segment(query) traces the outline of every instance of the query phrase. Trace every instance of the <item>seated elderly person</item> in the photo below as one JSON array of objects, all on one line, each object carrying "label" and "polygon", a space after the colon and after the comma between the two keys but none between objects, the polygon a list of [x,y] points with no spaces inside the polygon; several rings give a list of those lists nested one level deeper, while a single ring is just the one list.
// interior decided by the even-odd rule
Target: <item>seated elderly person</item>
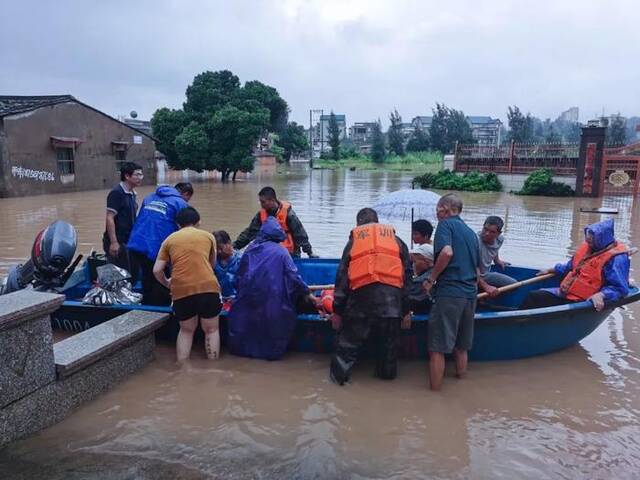
[{"label": "seated elderly person", "polygon": [[570,261],[564,264],[558,264],[553,268],[539,272],[539,274],[553,273],[563,277],[559,288],[552,288],[537,290],[529,293],[520,307],[522,309],[532,309],[588,300],[592,302],[596,310],[600,311],[604,308],[605,302],[613,302],[627,295],[629,290],[629,275],[630,263],[628,251],[625,245],[615,240],[614,233],[614,223],[612,218],[598,223],[590,225],[585,228],[585,240],[580,246]]},{"label": "seated elderly person", "polygon": [[433,231],[433,227],[431,223],[427,220],[423,219],[419,219],[412,223],[412,242],[418,245],[427,244],[432,244],[431,238]]},{"label": "seated elderly person", "polygon": [[501,287],[515,283],[515,279],[503,273],[496,271],[491,271],[491,265],[495,264],[499,269],[504,271],[506,263],[499,258],[499,251],[504,241],[502,230],[504,226],[504,221],[499,216],[488,216],[485,221],[482,230],[478,232],[480,260],[479,272],[482,279],[489,285],[495,287]]},{"label": "seated elderly person", "polygon": [[308,287],[299,274],[296,266],[286,248],[279,244],[287,237],[275,217],[268,217],[262,224],[256,237],[242,255],[237,273],[237,297],[230,310],[228,326],[228,345],[231,353],[237,355],[272,360],[279,359],[284,355],[294,330],[297,318],[296,303],[305,295],[311,303],[319,304],[319,300],[311,295]]},{"label": "seated elderly person", "polygon": [[434,264],[434,257],[433,246],[429,244],[422,244],[415,247],[409,252],[414,274],[410,288],[409,295],[410,308],[413,313],[421,314],[425,314],[430,311],[432,304],[432,299],[429,293],[424,289],[423,284],[426,280],[432,269]]}]

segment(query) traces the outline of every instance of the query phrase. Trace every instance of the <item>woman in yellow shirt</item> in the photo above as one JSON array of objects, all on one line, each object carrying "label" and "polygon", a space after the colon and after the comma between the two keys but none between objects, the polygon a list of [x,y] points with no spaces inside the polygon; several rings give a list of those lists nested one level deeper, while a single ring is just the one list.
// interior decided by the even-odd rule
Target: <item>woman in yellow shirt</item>
[{"label": "woman in yellow shirt", "polygon": [[[178,212],[176,219],[180,229],[165,239],[161,246],[153,271],[158,282],[170,289],[173,303],[174,316],[180,323],[180,331],[178,335],[176,347],[178,361],[189,359],[195,331],[199,322],[205,334],[205,345],[207,357],[211,359],[217,359],[220,353],[219,314],[222,307],[220,296],[220,287],[213,270],[216,259],[216,242],[212,234],[198,228],[200,217],[197,211],[192,207],[187,207]],[[171,278],[165,278],[165,268],[167,263],[171,263]]]}]

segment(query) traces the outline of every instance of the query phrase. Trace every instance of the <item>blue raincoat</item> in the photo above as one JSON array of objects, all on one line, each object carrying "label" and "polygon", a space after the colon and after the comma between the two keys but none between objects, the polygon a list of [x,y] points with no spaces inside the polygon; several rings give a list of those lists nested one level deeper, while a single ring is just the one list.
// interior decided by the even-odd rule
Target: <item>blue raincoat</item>
[{"label": "blue raincoat", "polygon": [[162,243],[168,236],[178,230],[178,226],[175,220],[177,213],[188,205],[175,188],[167,185],[158,187],[154,193],[147,196],[143,202],[127,244],[127,248],[143,254],[151,260],[155,261]]},{"label": "blue raincoat", "polygon": [[[604,285],[600,291],[604,296],[605,303],[615,301],[627,295],[629,291],[629,281],[630,260],[628,255],[622,254],[615,256],[605,264],[603,271],[604,277]],[[614,222],[611,218],[601,222],[590,225],[585,228],[585,236],[589,233],[593,235],[594,242],[593,247],[595,251],[602,250],[615,241],[614,230]],[[567,262],[556,264],[554,268],[556,275],[563,276],[567,273],[572,270],[572,259]],[[545,289],[558,296],[563,296],[558,288]]]},{"label": "blue raincoat", "polygon": [[223,264],[218,260],[215,265],[214,272],[221,288],[221,294],[223,298],[228,297],[236,296],[236,277],[242,256],[239,252],[234,251],[233,255]]},{"label": "blue raincoat", "polygon": [[285,239],[285,234],[275,218],[269,217],[262,225],[255,239],[245,251],[241,259],[237,275],[237,298],[231,309],[228,325],[228,344],[230,352],[236,355],[273,360],[280,359],[286,351],[296,325],[296,300],[302,295],[309,294],[309,289],[299,274],[297,268],[286,249],[278,244]]}]

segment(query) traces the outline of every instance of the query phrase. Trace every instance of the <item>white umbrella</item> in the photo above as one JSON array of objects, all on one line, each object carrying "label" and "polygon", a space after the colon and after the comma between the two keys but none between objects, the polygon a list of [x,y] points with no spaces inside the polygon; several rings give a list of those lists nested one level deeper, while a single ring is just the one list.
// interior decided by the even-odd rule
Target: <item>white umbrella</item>
[{"label": "white umbrella", "polygon": [[387,194],[374,204],[372,208],[378,213],[379,217],[391,220],[395,219],[403,221],[418,219],[425,219],[436,223],[436,206],[441,196],[429,190],[419,189],[403,189]]}]

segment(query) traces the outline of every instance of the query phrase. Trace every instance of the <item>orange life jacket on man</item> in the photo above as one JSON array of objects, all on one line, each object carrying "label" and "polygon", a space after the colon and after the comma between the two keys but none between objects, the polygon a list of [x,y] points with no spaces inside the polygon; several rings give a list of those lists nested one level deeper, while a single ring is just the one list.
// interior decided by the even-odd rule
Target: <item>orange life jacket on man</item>
[{"label": "orange life jacket on man", "polygon": [[628,253],[626,246],[616,242],[611,246],[600,252],[590,253],[590,247],[585,241],[578,249],[575,254],[572,261],[572,270],[565,276],[560,285],[560,291],[565,295],[567,299],[574,301],[582,301],[586,300],[596,293],[600,291],[604,283],[604,267],[614,256]]},{"label": "orange life jacket on man", "polygon": [[[276,219],[285,233],[286,237],[284,241],[280,243],[283,247],[287,249],[289,253],[294,253],[294,241],[293,236],[290,231],[287,222],[287,216],[288,212],[291,207],[290,203],[280,200],[280,206],[275,216]],[[269,214],[265,209],[260,209],[260,220],[262,224],[268,218]]]},{"label": "orange life jacket on man", "polygon": [[392,226],[378,223],[372,223],[356,227],[352,231],[352,243],[348,273],[349,285],[351,290],[356,290],[372,283],[380,283],[400,288],[404,285],[404,270],[400,255],[400,248],[396,240],[395,231]]}]

